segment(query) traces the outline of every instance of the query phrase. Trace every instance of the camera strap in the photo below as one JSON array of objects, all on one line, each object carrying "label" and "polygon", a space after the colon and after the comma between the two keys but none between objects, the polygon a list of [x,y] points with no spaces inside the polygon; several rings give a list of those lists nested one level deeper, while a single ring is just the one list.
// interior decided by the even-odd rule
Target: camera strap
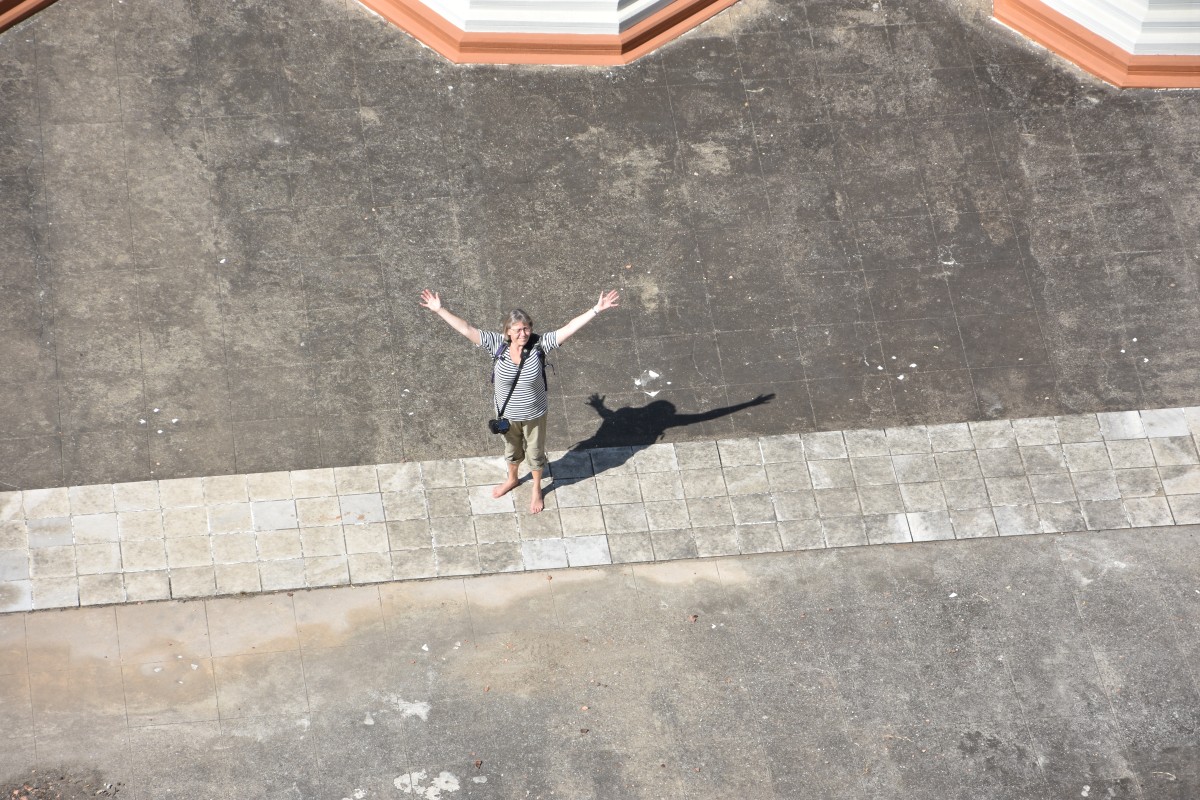
[{"label": "camera strap", "polygon": [[[504,418],[504,412],[517,384],[521,370],[525,363],[532,354],[527,352],[523,356],[520,363],[517,364],[517,370],[503,404],[499,408],[497,414],[498,418]],[[493,361],[493,381],[494,377],[495,364],[505,355],[508,346],[502,346],[498,351]]]}]

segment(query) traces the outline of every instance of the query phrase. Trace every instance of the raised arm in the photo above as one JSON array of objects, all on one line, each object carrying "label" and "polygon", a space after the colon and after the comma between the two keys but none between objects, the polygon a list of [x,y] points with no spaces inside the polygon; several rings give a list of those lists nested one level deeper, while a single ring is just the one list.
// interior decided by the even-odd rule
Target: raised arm
[{"label": "raised arm", "polygon": [[560,345],[567,339],[604,310],[618,306],[619,296],[616,290],[601,293],[597,304],[569,322],[556,332],[557,343]]},{"label": "raised arm", "polygon": [[420,305],[430,310],[440,317],[455,330],[470,340],[477,346],[482,342],[479,331],[476,327],[445,309],[438,294],[425,289],[421,296]]}]

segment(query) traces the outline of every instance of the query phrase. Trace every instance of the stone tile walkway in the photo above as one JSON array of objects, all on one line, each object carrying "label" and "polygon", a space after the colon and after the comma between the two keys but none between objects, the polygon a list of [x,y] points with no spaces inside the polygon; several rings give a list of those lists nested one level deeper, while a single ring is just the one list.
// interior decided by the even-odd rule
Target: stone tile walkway
[{"label": "stone tile walkway", "polygon": [[553,459],[543,514],[527,514],[528,482],[513,495],[494,500],[489,489],[503,473],[499,458],[475,458],[29,490],[0,494],[0,612],[199,597],[348,584],[877,544],[1200,523],[1200,407],[1192,407],[867,430],[836,431],[559,453]]}]

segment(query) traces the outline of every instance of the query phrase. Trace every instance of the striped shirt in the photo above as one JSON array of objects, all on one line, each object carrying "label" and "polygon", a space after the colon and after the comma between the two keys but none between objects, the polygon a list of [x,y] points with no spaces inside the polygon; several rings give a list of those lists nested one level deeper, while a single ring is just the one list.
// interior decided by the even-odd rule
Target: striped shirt
[{"label": "striped shirt", "polygon": [[[502,416],[513,421],[528,421],[537,419],[547,413],[548,401],[544,378],[546,352],[558,347],[556,331],[539,335],[536,345],[527,357],[534,359],[521,366],[518,382]],[[499,413],[519,368],[508,358],[508,346],[500,333],[480,330],[480,347],[494,358],[498,350],[503,347],[499,358],[494,360],[493,372],[494,382],[494,407]]]}]

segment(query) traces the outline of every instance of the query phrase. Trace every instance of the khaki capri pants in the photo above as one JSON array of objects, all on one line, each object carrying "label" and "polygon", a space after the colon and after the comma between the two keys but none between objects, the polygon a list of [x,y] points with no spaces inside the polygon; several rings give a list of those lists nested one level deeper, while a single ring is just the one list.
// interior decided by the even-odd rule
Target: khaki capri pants
[{"label": "khaki capri pants", "polygon": [[519,464],[524,460],[531,471],[542,471],[548,462],[545,447],[547,414],[534,420],[522,421],[509,420],[510,424],[509,430],[504,434],[505,444],[505,459],[508,463]]}]

